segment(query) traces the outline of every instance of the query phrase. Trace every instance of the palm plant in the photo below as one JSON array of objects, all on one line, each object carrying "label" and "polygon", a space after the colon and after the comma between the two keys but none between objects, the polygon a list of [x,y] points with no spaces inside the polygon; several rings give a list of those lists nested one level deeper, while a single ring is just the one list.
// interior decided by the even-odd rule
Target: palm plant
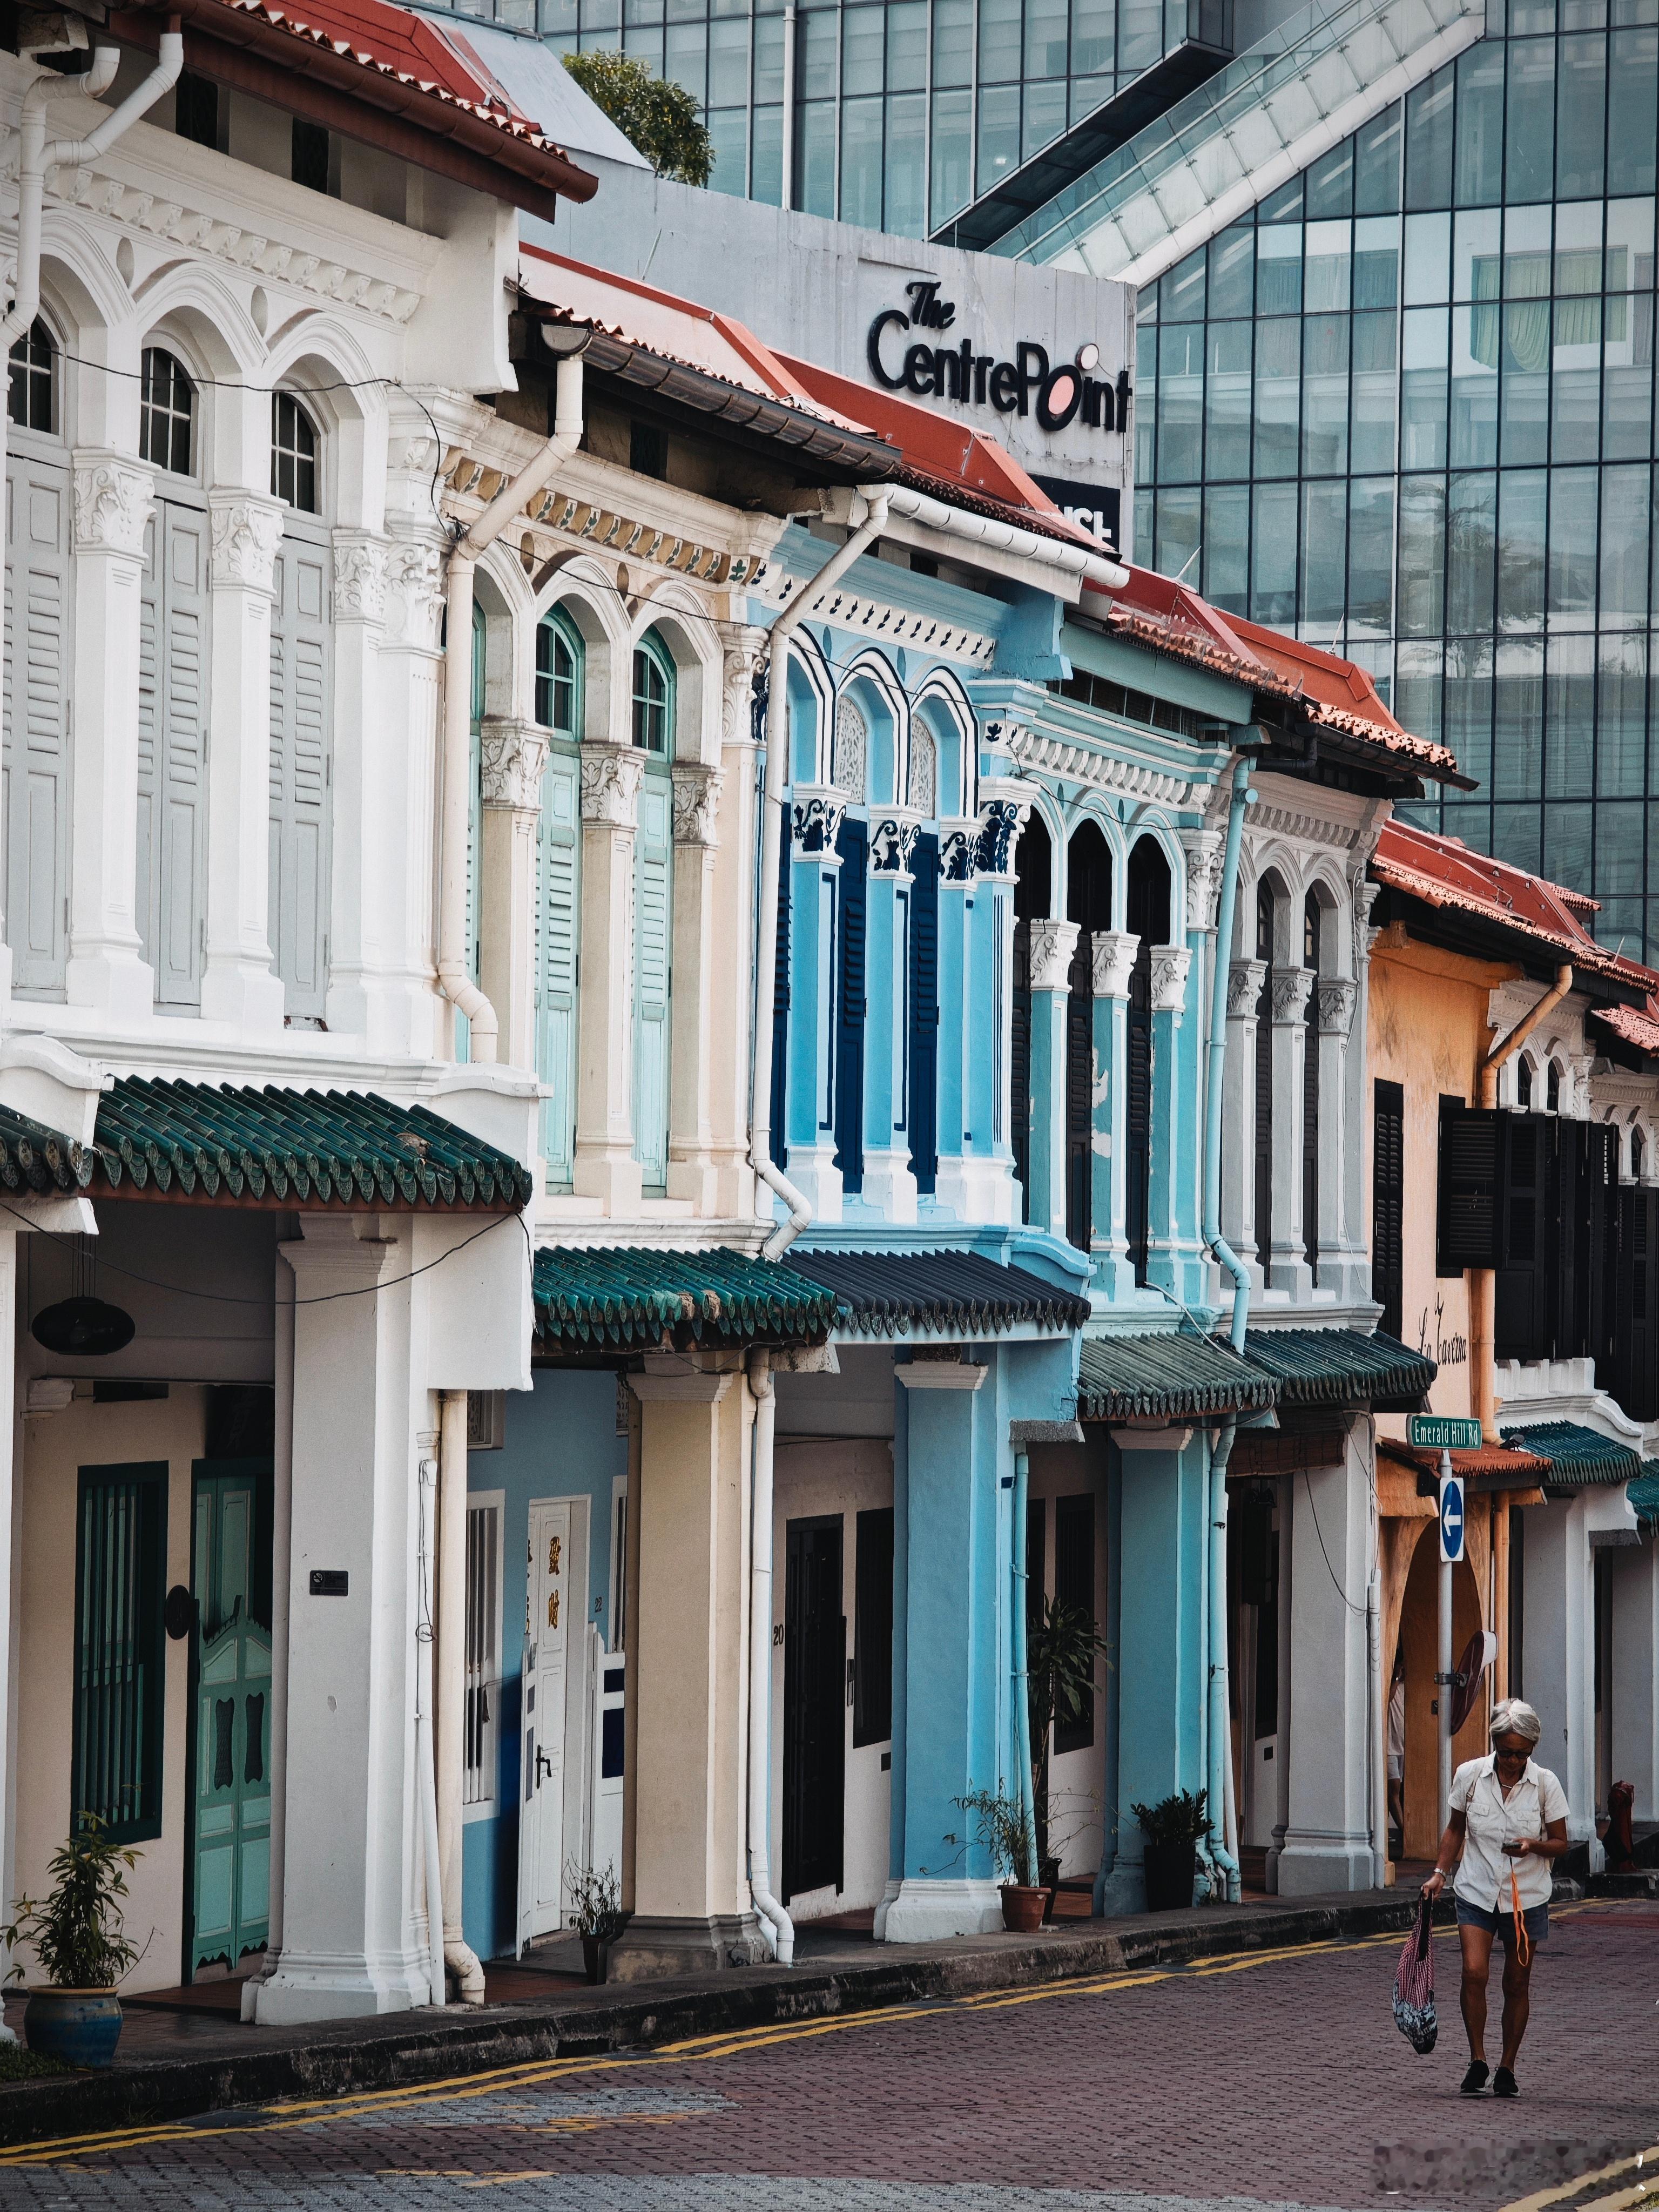
[{"label": "palm plant", "polygon": [[1039,1867],[1050,1859],[1048,1783],[1052,1732],[1055,1724],[1081,1718],[1095,1686],[1097,1666],[1108,1650],[1088,1609],[1057,1597],[1050,1597],[1035,1616],[1029,1630],[1027,1661],[1036,1851]]},{"label": "palm plant", "polygon": [[[0,1929],[0,1940],[14,1950],[22,1942],[31,1945],[49,1986],[84,1990],[112,1988],[143,1954],[123,1934],[123,1900],[127,1895],[127,1873],[137,1864],[138,1851],[107,1840],[103,1822],[93,1814],[82,1814],[76,1831],[55,1852],[49,1864],[52,1884],[43,1901],[18,1897],[14,1923]],[[23,1980],[26,1968],[15,1960],[7,1979]]]}]

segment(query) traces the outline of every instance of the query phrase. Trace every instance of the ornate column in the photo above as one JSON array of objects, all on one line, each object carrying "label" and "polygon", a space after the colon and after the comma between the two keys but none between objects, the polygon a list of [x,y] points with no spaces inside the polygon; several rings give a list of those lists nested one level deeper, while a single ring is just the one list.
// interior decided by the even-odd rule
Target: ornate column
[{"label": "ornate column", "polygon": [[790,812],[787,1012],[781,1101],[774,1098],[775,1143],[781,1130],[787,1144],[787,1174],[811,1206],[815,1220],[837,1224],[842,1216],[842,1172],[836,1164],[833,1034],[835,1014],[835,930],[837,873],[844,863],[836,847],[845,808],[842,794],[832,786],[794,785]]},{"label": "ornate column", "polygon": [[971,817],[946,817],[939,822],[938,1129],[939,1166],[936,1184],[937,1201],[963,1218],[968,1133],[972,1125],[967,1111],[967,1072],[966,1002],[969,928],[973,906],[973,864],[978,825]]},{"label": "ornate column", "polygon": [[1190,1201],[1195,1102],[1183,1081],[1179,1044],[1192,959],[1188,946],[1170,945],[1149,948],[1152,1049],[1151,1170],[1148,1211],[1149,1279],[1181,1295],[1178,1273],[1183,1198]]},{"label": "ornate column", "polygon": [[1210,1041],[1217,958],[1226,956],[1217,949],[1217,908],[1223,866],[1224,834],[1218,826],[1182,830],[1185,880],[1185,942],[1192,959],[1188,995],[1194,1016],[1180,1025],[1177,1036],[1180,1095],[1182,1104],[1182,1146],[1176,1194],[1176,1295],[1191,1308],[1207,1303],[1217,1295],[1218,1277],[1202,1237],[1208,1127],[1207,1047]]},{"label": "ornate column", "polygon": [[1012,1056],[1012,993],[1014,854],[1020,830],[1030,811],[1030,801],[1018,783],[982,776],[968,920],[964,1100],[964,1176],[962,1201],[964,1219],[1006,1224],[1017,1218],[1008,1095]]},{"label": "ornate column", "polygon": [[[147,528],[154,508],[151,472],[114,453],[94,451],[74,453],[74,639],[69,951],[65,991],[69,1002],[125,1018],[148,1015],[155,1000],[154,971],[142,957],[136,909],[138,700],[141,593]],[[0,999],[9,997],[11,957],[9,946],[0,950]]]},{"label": "ornate column", "polygon": [[1320,1125],[1316,1169],[1319,1200],[1318,1287],[1346,1301],[1369,1297],[1369,1272],[1364,1240],[1352,1240],[1346,1215],[1344,1185],[1348,1153],[1363,1158],[1363,1125],[1352,1116],[1348,1075],[1349,1046],[1359,987],[1352,978],[1322,975],[1315,981],[1309,1007],[1310,1018],[1305,1048],[1318,1053]]},{"label": "ornate column", "polygon": [[918,1188],[910,1164],[908,1008],[912,886],[911,861],[922,817],[914,810],[897,808],[872,818],[866,913],[866,985],[864,1203],[893,1222],[915,1222]]},{"label": "ornate column", "polygon": [[645,757],[630,746],[594,743],[583,745],[580,767],[582,838],[581,941],[584,957],[579,1018],[578,1099],[573,1190],[600,1201],[608,1214],[639,1211],[643,1176],[632,1149],[633,1005],[634,864],[638,802]]},{"label": "ornate column", "polygon": [[1304,1112],[1304,1066],[1309,1000],[1316,977],[1312,970],[1300,967],[1274,969],[1272,983],[1273,1116],[1273,1234],[1272,1253],[1261,1255],[1267,1288],[1288,1291],[1298,1300],[1305,1300],[1313,1286],[1304,1244],[1303,1159]]},{"label": "ornate column", "polygon": [[[1080,931],[1077,923],[1040,917],[1030,922],[1030,1124],[1028,1212],[1030,1225],[1064,1237],[1066,1230],[1066,1044],[1070,969]],[[1027,1103],[1012,1099],[1011,1112],[1019,1114]]]},{"label": "ornate column", "polygon": [[379,763],[381,696],[392,664],[382,659],[380,642],[386,611],[386,544],[368,531],[339,530],[333,533],[333,643],[332,750],[328,988],[325,1004],[329,1030],[366,1036],[370,1028],[368,977],[385,954],[391,892],[381,842],[386,811],[397,802]]},{"label": "ornate column", "polygon": [[1348,1139],[1341,1164],[1341,1220],[1344,1247],[1355,1256],[1351,1267],[1356,1298],[1370,1300],[1370,1226],[1365,1206],[1366,1167],[1370,1139],[1370,1102],[1369,1093],[1369,965],[1372,933],[1369,918],[1381,887],[1369,881],[1364,872],[1376,838],[1374,834],[1363,838],[1351,864],[1348,885],[1351,900],[1351,972],[1354,981],[1354,1000],[1348,1034],[1358,1044],[1344,1051],[1344,1094]]},{"label": "ornate column", "polygon": [[1091,942],[1094,1073],[1092,1097],[1092,1243],[1104,1290],[1113,1298],[1130,1296],[1134,1286],[1127,1246],[1124,1163],[1127,1157],[1127,1020],[1130,980],[1140,939],[1134,933],[1118,931],[1096,931]]},{"label": "ornate column", "polygon": [[1221,1214],[1223,1235],[1235,1254],[1246,1261],[1255,1255],[1255,1059],[1259,1005],[1267,963],[1256,958],[1232,959],[1229,970],[1227,1000],[1228,1043],[1224,1077]]},{"label": "ornate column", "polygon": [[508,717],[486,716],[481,726],[482,819],[479,904],[481,988],[496,1011],[501,1028],[500,1058],[513,1066],[534,1071],[537,1060],[535,1031],[537,836],[547,739],[534,724]]},{"label": "ornate column", "polygon": [[[712,890],[715,941],[720,947],[708,1005],[710,1155],[716,1171],[713,1211],[726,1218],[748,1218],[755,1210],[755,1180],[748,1164],[750,1085],[752,1060],[752,965],[758,822],[757,799],[767,633],[746,624],[726,643],[721,735],[722,784],[710,796],[717,849]],[[763,974],[772,977],[775,951],[764,948],[758,956]]]},{"label": "ornate column", "polygon": [[714,956],[716,857],[720,844],[718,818],[724,771],[694,761],[672,767],[674,842],[668,1195],[690,1200],[699,1216],[718,1212],[719,1182],[712,1141],[711,1106],[717,998],[739,995],[745,989],[750,964],[731,946],[732,957],[717,965]]}]

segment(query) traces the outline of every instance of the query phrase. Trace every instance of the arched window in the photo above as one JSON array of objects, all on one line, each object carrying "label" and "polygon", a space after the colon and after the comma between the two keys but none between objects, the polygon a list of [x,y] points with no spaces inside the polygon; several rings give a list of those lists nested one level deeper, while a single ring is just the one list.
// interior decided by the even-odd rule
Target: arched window
[{"label": "arched window", "polygon": [[665,760],[671,756],[674,664],[653,632],[642,639],[634,651],[632,671],[632,742],[636,747]]},{"label": "arched window", "polygon": [[1068,976],[1066,1069],[1066,1210],[1067,1239],[1085,1253],[1091,1249],[1093,1223],[1093,1174],[1094,1018],[1092,941],[1095,932],[1110,930],[1112,906],[1112,857],[1097,824],[1086,821],[1077,830],[1069,844],[1067,919],[1079,927]]},{"label": "arched window", "polygon": [[195,388],[182,367],[172,354],[161,348],[148,348],[143,352],[140,422],[140,457],[149,465],[173,474],[187,475],[192,472]]},{"label": "arched window", "polygon": [[1559,1113],[1560,1107],[1560,1091],[1562,1072],[1559,1064],[1553,1057],[1547,1065],[1546,1081],[1546,1110],[1551,1114]]},{"label": "arched window", "polygon": [[1127,929],[1139,939],[1131,975],[1127,1024],[1125,1208],[1127,1239],[1137,1284],[1149,1281],[1150,1189],[1152,1144],[1152,1023],[1151,983],[1151,949],[1168,944],[1170,916],[1170,882],[1168,864],[1154,839],[1142,836],[1129,854],[1126,887]]},{"label": "arched window", "polygon": [[582,653],[580,635],[563,616],[551,611],[538,622],[536,635],[535,713],[538,724],[574,740],[580,735],[580,684]]},{"label": "arched window", "polygon": [[938,812],[938,748],[932,732],[919,719],[912,723],[906,797],[908,805],[931,818]]},{"label": "arched window", "polygon": [[1255,1241],[1264,1281],[1270,1261],[1273,1237],[1273,1049],[1272,1016],[1277,900],[1272,883],[1264,879],[1257,888],[1255,953],[1264,966],[1256,1012],[1255,1084]]},{"label": "arched window", "polygon": [[317,434],[313,424],[301,404],[290,393],[277,392],[272,393],[272,416],[270,488],[273,495],[301,512],[318,513]]},{"label": "arched window", "polygon": [[1314,1284],[1318,1281],[1319,1219],[1320,1055],[1321,1048],[1317,1009],[1317,991],[1323,946],[1323,909],[1317,894],[1310,890],[1304,902],[1303,960],[1312,975],[1304,1035],[1303,1138],[1303,1224],[1304,1256]]},{"label": "arched window", "polygon": [[855,805],[865,804],[867,784],[868,730],[863,714],[851,700],[842,699],[836,706],[834,736],[833,784]]},{"label": "arched window", "polygon": [[11,423],[51,435],[57,429],[57,374],[59,351],[46,321],[38,316],[28,331],[10,348],[8,412]]},{"label": "arched window", "polygon": [[1012,1006],[1011,1103],[1010,1125],[1014,1173],[1022,1190],[1022,1220],[1029,1220],[1030,1148],[1032,1103],[1030,1094],[1030,922],[1050,912],[1052,854],[1047,828],[1034,810],[1020,837],[1016,854]]},{"label": "arched window", "polygon": [[1523,1054],[1517,1061],[1516,1080],[1516,1104],[1519,1110],[1525,1111],[1531,1109],[1533,1096],[1533,1072],[1530,1060]]}]

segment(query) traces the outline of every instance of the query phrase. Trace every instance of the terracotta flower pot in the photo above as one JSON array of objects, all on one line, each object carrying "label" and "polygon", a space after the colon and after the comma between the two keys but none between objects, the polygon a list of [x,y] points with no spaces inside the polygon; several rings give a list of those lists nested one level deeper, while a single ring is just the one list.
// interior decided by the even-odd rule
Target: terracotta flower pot
[{"label": "terracotta flower pot", "polygon": [[1011,1932],[1035,1933],[1042,1925],[1048,1892],[1041,1887],[1030,1887],[1016,1884],[1004,1884],[1000,1887],[1005,1928]]},{"label": "terracotta flower pot", "polygon": [[79,1990],[51,1987],[31,1989],[24,2016],[24,2036],[29,2049],[76,2068],[100,2069],[111,2065],[122,2029],[123,2017],[119,1999],[113,1989]]}]

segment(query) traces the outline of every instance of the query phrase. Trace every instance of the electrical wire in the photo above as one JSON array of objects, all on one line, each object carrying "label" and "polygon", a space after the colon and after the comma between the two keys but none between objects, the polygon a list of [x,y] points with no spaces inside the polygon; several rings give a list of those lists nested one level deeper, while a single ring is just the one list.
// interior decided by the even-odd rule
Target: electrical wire
[{"label": "electrical wire", "polygon": [[1318,1543],[1328,1572],[1339,1596],[1349,1611],[1358,1616],[1370,1618],[1370,1605],[1357,1605],[1348,1596],[1332,1565],[1325,1543],[1313,1498],[1310,1478],[1305,1469],[1303,1473],[1304,1486]]}]

